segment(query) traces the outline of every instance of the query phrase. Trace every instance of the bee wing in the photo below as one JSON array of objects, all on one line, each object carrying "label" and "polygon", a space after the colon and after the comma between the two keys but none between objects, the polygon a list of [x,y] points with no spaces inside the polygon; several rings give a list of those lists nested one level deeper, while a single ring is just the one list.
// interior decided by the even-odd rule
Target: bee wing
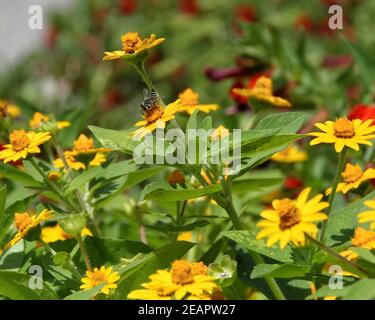
[{"label": "bee wing", "polygon": [[147,88],[144,88],[143,91],[144,98],[147,99],[149,96],[149,92]]}]

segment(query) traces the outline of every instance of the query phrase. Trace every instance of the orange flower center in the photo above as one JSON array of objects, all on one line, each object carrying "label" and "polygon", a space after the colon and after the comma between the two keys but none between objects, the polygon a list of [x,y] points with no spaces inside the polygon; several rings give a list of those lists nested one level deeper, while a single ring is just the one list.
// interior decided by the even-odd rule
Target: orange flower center
[{"label": "orange flower center", "polygon": [[192,267],[190,263],[186,261],[182,260],[177,260],[173,262],[172,267],[171,273],[172,275],[172,280],[174,283],[183,285],[192,283],[194,280],[193,276]]},{"label": "orange flower center", "polygon": [[168,176],[167,180],[170,185],[183,184],[185,183],[185,178],[183,173],[179,170],[175,170]]},{"label": "orange flower center", "polygon": [[363,175],[363,173],[359,165],[352,165],[348,163],[343,173],[342,174],[343,179],[345,183],[352,183],[358,181]]},{"label": "orange flower center", "polygon": [[79,152],[89,151],[90,150],[94,148],[94,143],[93,139],[87,137],[83,134],[81,134],[78,139],[74,141],[74,149]]},{"label": "orange flower center", "polygon": [[14,130],[10,135],[10,141],[12,145],[13,150],[17,152],[25,149],[29,146],[31,141],[24,130]]},{"label": "orange flower center", "polygon": [[[352,238],[352,245],[356,247],[361,247],[366,248],[370,242],[375,241],[375,232],[366,230],[366,229],[360,227],[356,229],[355,232],[354,238]],[[371,246],[369,246],[369,249],[371,249]]]},{"label": "orange flower center", "polygon": [[133,53],[139,49],[142,46],[143,42],[143,41],[138,33],[139,32],[129,32],[121,36],[122,46],[122,50],[129,54]]},{"label": "orange flower center", "polygon": [[158,105],[154,105],[152,108],[145,113],[144,118],[148,123],[153,123],[162,118],[164,114],[164,109],[163,107]]},{"label": "orange flower center", "polygon": [[333,126],[334,128],[334,135],[339,138],[347,138],[345,139],[352,138],[355,134],[355,132],[354,127],[351,121],[346,118],[338,118],[340,119],[336,120]]},{"label": "orange flower center", "polygon": [[191,267],[192,267],[192,271],[193,275],[207,275],[208,271],[208,267],[202,262],[195,262],[197,263],[193,263]]},{"label": "orange flower center", "polygon": [[107,281],[107,276],[102,272],[98,270],[99,271],[93,271],[93,272],[90,278],[93,283],[94,286],[98,285],[106,281]]},{"label": "orange flower center", "polygon": [[25,230],[31,223],[32,225],[32,220],[31,216],[27,213],[15,213],[14,223],[18,231],[21,232]]},{"label": "orange flower center", "polygon": [[189,106],[195,106],[199,104],[199,94],[195,92],[190,88],[188,88],[183,92],[179,94],[179,97],[181,104]]},{"label": "orange flower center", "polygon": [[301,215],[298,209],[295,205],[294,201],[286,198],[281,200],[280,199],[277,209],[280,219],[279,226],[280,230],[284,231],[284,230],[292,228],[295,225],[300,223],[301,221]]}]

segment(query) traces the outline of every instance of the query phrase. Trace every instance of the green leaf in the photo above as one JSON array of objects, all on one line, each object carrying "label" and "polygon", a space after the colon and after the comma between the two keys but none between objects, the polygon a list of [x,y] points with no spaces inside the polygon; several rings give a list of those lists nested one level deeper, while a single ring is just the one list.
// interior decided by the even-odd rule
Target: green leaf
[{"label": "green leaf", "polygon": [[247,192],[255,190],[257,191],[266,188],[281,186],[284,180],[284,177],[280,171],[276,171],[272,170],[263,171],[259,170],[260,171],[250,171],[252,172],[243,176],[239,179],[234,180],[232,186],[232,191],[235,193]]},{"label": "green leaf", "polygon": [[106,283],[102,283],[98,285],[91,289],[79,291],[74,293],[70,295],[65,297],[64,300],[89,300],[91,299],[101,292],[102,288],[106,285]]},{"label": "green leaf", "polygon": [[184,241],[177,241],[168,244],[162,247],[155,252],[150,254],[139,260],[127,265],[121,272],[122,276],[115,294],[115,299],[126,299],[129,292],[141,288],[140,285],[148,281],[150,275],[151,275],[160,269],[170,268],[171,263],[175,260],[181,258],[186,252],[192,248],[195,244]]},{"label": "green leaf", "polygon": [[330,214],[330,218],[328,221],[326,236],[328,245],[341,245],[350,240],[353,235],[354,230],[358,224],[358,220],[357,215],[363,211],[368,210],[368,207],[364,205],[364,201],[371,199],[375,196],[375,190],[365,197],[352,203],[341,209],[333,210]]},{"label": "green leaf", "polygon": [[142,190],[140,198],[141,200],[150,199],[155,200],[174,201],[178,201],[197,198],[218,192],[222,190],[221,185],[215,184],[210,185],[202,188],[192,189],[185,189],[179,186],[175,189],[166,182],[155,182],[148,185]]},{"label": "green leaf", "polygon": [[0,269],[15,270],[19,268],[21,266],[24,259],[25,253],[24,255],[25,246],[24,241],[20,241],[7,250],[1,255],[0,256]]},{"label": "green leaf", "polygon": [[[1,187],[0,185],[0,217],[4,215],[5,211],[6,200],[7,190],[6,185],[2,185]],[[1,221],[1,217],[0,219]]]},{"label": "green leaf", "polygon": [[70,192],[80,187],[94,179],[99,182],[99,181],[104,180],[106,181],[114,178],[128,174],[132,172],[136,171],[137,167],[135,164],[128,161],[123,161],[115,164],[110,164],[106,167],[98,166],[85,171],[79,175],[74,178],[69,184],[67,191]]},{"label": "green leaf", "polygon": [[106,129],[94,126],[89,126],[90,131],[92,132],[103,147],[107,148],[111,148],[112,150],[116,150],[132,154],[134,149],[139,143],[135,140],[133,138],[130,134],[131,130],[121,131]]},{"label": "green leaf", "polygon": [[349,249],[359,255],[359,257],[363,260],[364,260],[373,264],[375,264],[375,256],[370,250],[363,248],[357,247],[353,247]]},{"label": "green leaf", "polygon": [[281,112],[279,113],[271,114],[260,120],[258,124],[256,125],[255,129],[262,130],[280,128],[282,129],[277,134],[293,134],[297,132],[308,118],[309,114],[305,112]]},{"label": "green leaf", "polygon": [[19,182],[23,184],[24,186],[40,188],[43,187],[43,184],[34,179],[32,176],[23,171],[22,171],[15,167],[7,164],[0,163],[0,175],[10,180]]},{"label": "green leaf", "polygon": [[20,279],[25,279],[25,275],[14,272],[6,271],[0,271],[0,295],[4,296],[13,300],[40,300],[40,297],[36,293],[36,292],[24,284],[19,283]]},{"label": "green leaf", "polygon": [[189,130],[196,130],[197,128],[197,118],[198,110],[195,110],[191,116],[190,116],[186,125],[186,133]]},{"label": "green leaf", "polygon": [[161,166],[156,166],[152,167],[138,170],[136,172],[132,172],[128,174],[127,179],[123,187],[122,186],[122,191],[150,178],[164,170],[165,170],[165,168]]},{"label": "green leaf", "polygon": [[91,237],[87,237],[85,240],[85,244],[93,266],[101,266],[108,263],[113,265],[119,263],[121,258],[129,258],[139,253],[148,253],[152,251],[150,247],[141,242],[136,241],[113,239],[106,239]]},{"label": "green leaf", "polygon": [[279,247],[267,247],[264,240],[256,240],[256,231],[248,231],[242,230],[244,231],[225,231],[220,234],[234,241],[243,248],[249,251],[256,252],[278,261],[285,263],[293,263],[292,255],[292,251],[290,247],[287,247],[283,249],[279,249]]},{"label": "green leaf", "polygon": [[257,264],[254,268],[251,274],[251,279],[268,277],[277,278],[288,278],[301,277],[305,275],[305,274],[309,272],[310,268],[309,266],[305,266],[292,264],[282,264],[284,265],[276,264]]},{"label": "green leaf", "polygon": [[231,259],[229,255],[224,255],[216,262],[209,264],[208,274],[212,277],[219,283],[220,287],[226,287],[230,286],[234,283],[237,278],[237,262]]}]

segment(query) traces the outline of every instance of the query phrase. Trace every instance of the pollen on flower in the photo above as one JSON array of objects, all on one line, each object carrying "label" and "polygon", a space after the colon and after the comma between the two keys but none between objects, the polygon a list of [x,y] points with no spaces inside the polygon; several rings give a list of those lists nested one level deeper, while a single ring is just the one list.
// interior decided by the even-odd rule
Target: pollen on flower
[{"label": "pollen on flower", "polygon": [[14,151],[21,151],[28,147],[31,141],[30,140],[25,130],[15,130],[9,135],[10,142]]},{"label": "pollen on flower", "polygon": [[295,205],[294,201],[291,200],[287,198],[280,200],[278,204],[277,210],[279,214],[280,220],[279,226],[282,231],[292,228],[295,225],[301,222],[301,217],[300,213],[298,209]]},{"label": "pollen on flower", "polygon": [[32,220],[31,216],[27,213],[26,212],[24,213],[15,213],[14,223],[18,231],[21,232],[27,228],[32,222]]},{"label": "pollen on flower", "polygon": [[352,183],[358,181],[363,175],[363,173],[359,165],[353,165],[349,163],[348,163],[345,168],[344,172],[342,172],[342,176],[345,183]]},{"label": "pollen on flower", "polygon": [[177,260],[173,262],[171,271],[172,281],[177,284],[181,284],[183,285],[187,284],[192,283],[194,282],[193,273],[191,265],[188,261],[182,260]]},{"label": "pollen on flower", "polygon": [[338,118],[340,119],[336,120],[333,126],[334,128],[334,135],[339,138],[343,138],[347,139],[348,138],[352,138],[355,134],[354,125],[353,127],[352,121],[351,121],[346,118]]},{"label": "pollen on flower", "polygon": [[193,263],[192,266],[191,265],[193,275],[207,275],[208,271],[208,267],[201,261],[199,262]]},{"label": "pollen on flower", "polygon": [[154,105],[152,108],[145,113],[144,118],[148,123],[153,123],[162,118],[162,117],[164,113],[164,109],[162,106]]},{"label": "pollen on flower", "polygon": [[142,40],[138,32],[127,32],[126,34],[122,35],[121,39],[122,43],[122,49],[127,53],[133,53],[142,46],[143,41]]}]

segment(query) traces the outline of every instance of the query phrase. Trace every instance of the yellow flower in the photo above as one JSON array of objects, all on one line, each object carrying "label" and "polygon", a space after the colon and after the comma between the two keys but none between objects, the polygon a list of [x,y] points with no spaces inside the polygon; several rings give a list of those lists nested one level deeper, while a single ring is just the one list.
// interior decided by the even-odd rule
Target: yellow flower
[{"label": "yellow flower", "polygon": [[359,144],[373,145],[369,140],[375,138],[373,134],[375,131],[375,126],[371,125],[373,120],[370,119],[363,122],[361,119],[349,120],[346,118],[340,118],[335,121],[327,121],[324,123],[317,123],[314,125],[324,132],[312,132],[307,135],[316,137],[310,143],[310,145],[314,145],[322,143],[331,143],[335,144],[335,149],[338,153],[342,151],[345,146],[353,149],[357,151],[359,150]]},{"label": "yellow flower", "polygon": [[206,113],[217,110],[219,106],[215,104],[200,104],[199,101],[199,94],[195,92],[190,88],[186,89],[186,90],[179,94],[179,98],[183,106],[180,110],[186,112],[191,115],[196,110],[198,110]]},{"label": "yellow flower", "polygon": [[156,39],[155,34],[143,39],[140,36],[138,32],[129,32],[122,35],[121,39],[122,45],[122,50],[118,50],[111,52],[105,52],[104,55],[103,60],[112,60],[122,58],[130,58],[144,51],[156,46],[164,41],[166,39],[162,38]]},{"label": "yellow flower", "polygon": [[296,200],[293,200],[286,198],[279,200],[273,200],[272,205],[273,209],[262,211],[260,215],[264,218],[256,225],[262,229],[257,235],[257,239],[268,237],[267,244],[268,248],[280,240],[280,248],[284,248],[290,241],[295,245],[303,245],[305,242],[305,233],[315,237],[318,231],[317,227],[314,223],[319,221],[326,220],[327,216],[321,212],[330,205],[326,202],[321,202],[322,196],[320,193],[310,200],[307,201],[311,188],[305,188],[299,195]]},{"label": "yellow flower", "polygon": [[244,97],[249,98],[270,104],[277,107],[291,107],[291,103],[285,99],[273,95],[272,80],[269,78],[262,76],[256,82],[253,88],[249,89],[245,88],[234,88],[233,91],[234,93]]},{"label": "yellow flower", "polygon": [[215,129],[211,135],[211,138],[214,139],[214,140],[223,138],[229,136],[230,134],[229,130],[222,125],[221,125]]},{"label": "yellow flower", "polygon": [[93,288],[105,282],[106,284],[101,290],[102,294],[108,295],[111,288],[116,290],[117,286],[116,282],[120,279],[119,272],[113,272],[111,267],[107,268],[103,266],[99,269],[95,267],[93,271],[86,271],[86,276],[81,279],[82,284],[79,288],[86,290]]},{"label": "yellow flower", "polygon": [[44,210],[38,214],[33,215],[26,212],[22,213],[15,213],[14,224],[18,232],[16,234],[13,238],[5,247],[5,250],[13,246],[22,239],[26,237],[31,230],[39,226],[41,222],[48,220],[52,217],[52,210]]},{"label": "yellow flower", "polygon": [[38,133],[31,131],[27,132],[24,130],[14,130],[9,136],[10,144],[4,145],[4,150],[0,151],[0,160],[4,160],[4,164],[11,161],[16,161],[20,159],[25,159],[29,153],[40,153],[40,149],[38,146],[49,140],[51,137],[48,132]]},{"label": "yellow flower", "polygon": [[192,241],[192,232],[183,232],[179,234],[177,238],[178,241]]},{"label": "yellow flower", "polygon": [[135,136],[142,137],[152,132],[157,128],[165,128],[167,122],[175,118],[175,114],[181,110],[181,105],[180,100],[176,100],[176,101],[170,104],[164,108],[164,107],[158,104],[154,104],[151,109],[145,112],[143,116],[144,120],[138,122],[133,126],[142,127],[132,132],[132,135]]},{"label": "yellow flower", "polygon": [[288,163],[301,162],[306,160],[307,156],[306,152],[303,151],[293,145],[290,145],[283,150],[274,154],[271,158],[272,160],[277,162]]},{"label": "yellow flower", "polygon": [[130,292],[128,296],[129,299],[152,300],[167,300],[174,299],[181,300],[185,298],[202,299],[210,299],[210,296],[218,287],[213,280],[213,278],[207,275],[208,268],[201,262],[197,263],[193,263],[183,260],[176,260],[172,265],[171,270],[159,270],[148,278],[152,281],[140,285],[146,289],[137,290]]},{"label": "yellow flower", "polygon": [[[349,190],[358,188],[362,182],[375,178],[375,168],[369,168],[363,172],[359,165],[353,165],[347,162],[345,169],[341,174],[344,182],[338,184],[337,188],[337,192],[347,193]],[[332,188],[328,188],[325,193],[329,196],[332,192]]]},{"label": "yellow flower", "polygon": [[366,211],[359,214],[358,215],[358,219],[359,223],[364,223],[371,222],[370,227],[370,229],[375,229],[375,199],[371,200],[368,200],[364,202],[365,205],[373,210]]},{"label": "yellow flower", "polygon": [[[64,232],[64,231],[59,224],[54,225],[56,226],[51,226],[43,227],[41,231],[41,239],[46,243],[52,243],[58,241],[64,241],[68,239],[72,238],[72,236]],[[93,236],[91,232],[88,228],[84,227],[86,228],[82,229],[81,234],[82,237],[87,236]]]},{"label": "yellow flower", "polygon": [[60,179],[61,177],[61,173],[56,171],[52,171],[48,173],[48,178],[53,181],[56,181]]},{"label": "yellow flower", "polygon": [[[352,246],[355,247],[363,248],[371,250],[371,249],[375,249],[375,232],[371,231],[369,231],[361,227],[357,227],[355,231],[354,238],[351,239]],[[353,251],[349,249],[340,253],[343,256],[349,260],[355,260],[359,257],[358,254]]]},{"label": "yellow flower", "polygon": [[[39,112],[35,112],[32,118],[29,122],[29,124],[30,128],[35,129],[36,129],[40,128],[43,122],[47,122],[49,121],[49,117]],[[70,122],[66,121],[57,121],[57,127],[58,129],[62,129],[70,126]]]},{"label": "yellow flower", "polygon": [[[77,152],[73,151],[65,151],[64,154],[67,164],[72,169],[77,171],[82,169],[86,169],[86,164],[76,159],[77,157]],[[97,153],[92,160],[89,161],[88,166],[91,167],[95,167],[100,165],[105,162],[107,161],[106,156],[102,153]],[[53,163],[55,168],[60,169],[64,168],[64,164],[62,158],[58,158],[53,161]]]},{"label": "yellow flower", "polygon": [[73,144],[73,150],[71,150],[77,153],[75,154],[85,154],[101,152],[108,152],[112,150],[108,148],[95,148],[94,144],[94,140],[92,138],[88,138],[85,134],[80,134],[79,138],[74,141]]},{"label": "yellow flower", "polygon": [[20,116],[21,114],[21,112],[18,106],[15,105],[6,100],[1,99],[0,102],[0,117],[4,117],[9,116],[12,118],[16,118]]}]

